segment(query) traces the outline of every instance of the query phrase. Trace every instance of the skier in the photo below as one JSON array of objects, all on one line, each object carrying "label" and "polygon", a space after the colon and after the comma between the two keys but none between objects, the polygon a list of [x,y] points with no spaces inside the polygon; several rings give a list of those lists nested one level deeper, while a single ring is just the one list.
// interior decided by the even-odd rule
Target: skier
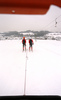
[{"label": "skier", "polygon": [[34,43],[32,39],[30,37],[29,42],[29,50],[30,52],[30,48],[33,52],[33,47],[32,46]]},{"label": "skier", "polygon": [[22,40],[23,47],[23,51],[24,51],[24,47],[26,52],[26,40],[24,36]]}]

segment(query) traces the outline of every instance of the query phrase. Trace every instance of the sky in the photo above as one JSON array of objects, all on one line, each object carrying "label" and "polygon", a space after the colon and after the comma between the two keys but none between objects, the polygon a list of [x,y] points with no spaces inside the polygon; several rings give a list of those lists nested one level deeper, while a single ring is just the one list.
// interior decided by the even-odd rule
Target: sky
[{"label": "sky", "polygon": [[[17,32],[29,30],[39,31],[44,30],[45,32],[45,30],[57,32],[61,32],[61,8],[57,7],[59,6],[51,5],[47,13],[43,15],[18,15],[4,14],[0,14],[0,34],[2,32],[15,31],[19,31]],[[58,27],[55,27],[55,21],[57,21],[57,25],[56,26]]]},{"label": "sky", "polygon": [[[34,42],[33,49],[33,53],[31,50],[29,53],[29,48],[28,41],[27,39],[26,48],[27,50],[23,52],[22,51],[22,45],[21,40],[4,40],[2,41],[1,39],[0,44],[0,96],[10,96],[15,95],[13,96],[20,95],[24,95],[24,92],[26,96],[27,95],[56,95],[61,96],[61,41],[51,40],[33,40]],[[26,73],[26,86],[25,83],[25,71]],[[25,91],[24,90],[25,88]]]}]

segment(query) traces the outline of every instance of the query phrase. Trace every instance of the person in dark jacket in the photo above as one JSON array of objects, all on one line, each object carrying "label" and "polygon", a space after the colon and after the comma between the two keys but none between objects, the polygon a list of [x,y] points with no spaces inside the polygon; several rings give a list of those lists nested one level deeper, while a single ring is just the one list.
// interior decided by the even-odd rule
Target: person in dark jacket
[{"label": "person in dark jacket", "polygon": [[30,37],[29,42],[29,52],[30,50],[33,51],[33,45],[34,43],[32,39]]},{"label": "person in dark jacket", "polygon": [[26,52],[26,40],[24,36],[22,40],[23,47],[23,51],[24,51],[24,47]]}]

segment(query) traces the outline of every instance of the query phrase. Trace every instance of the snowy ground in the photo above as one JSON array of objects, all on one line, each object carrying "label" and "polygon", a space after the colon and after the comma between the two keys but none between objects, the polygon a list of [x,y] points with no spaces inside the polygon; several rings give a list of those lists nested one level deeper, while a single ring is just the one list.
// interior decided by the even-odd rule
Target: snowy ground
[{"label": "snowy ground", "polygon": [[26,89],[25,94],[28,95],[60,95],[61,97],[61,41],[51,40],[39,40],[35,41],[34,39],[33,52],[29,52],[28,48],[29,44],[28,46],[28,39],[27,42],[27,50],[26,52],[22,52],[22,45],[21,40],[4,40],[2,41],[1,39],[0,44],[0,96],[17,95],[24,95],[24,89],[25,73],[25,66],[26,68]]}]

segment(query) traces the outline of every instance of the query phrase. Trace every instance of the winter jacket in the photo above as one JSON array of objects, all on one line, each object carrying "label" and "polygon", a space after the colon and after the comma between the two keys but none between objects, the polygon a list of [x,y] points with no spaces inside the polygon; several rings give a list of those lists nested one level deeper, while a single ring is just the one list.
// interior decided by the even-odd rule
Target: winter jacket
[{"label": "winter jacket", "polygon": [[[29,44],[33,44],[33,40],[31,39],[29,39]],[[32,41],[32,42],[31,43],[31,41]]]},{"label": "winter jacket", "polygon": [[22,39],[22,43],[25,44],[26,44],[26,39]]}]

